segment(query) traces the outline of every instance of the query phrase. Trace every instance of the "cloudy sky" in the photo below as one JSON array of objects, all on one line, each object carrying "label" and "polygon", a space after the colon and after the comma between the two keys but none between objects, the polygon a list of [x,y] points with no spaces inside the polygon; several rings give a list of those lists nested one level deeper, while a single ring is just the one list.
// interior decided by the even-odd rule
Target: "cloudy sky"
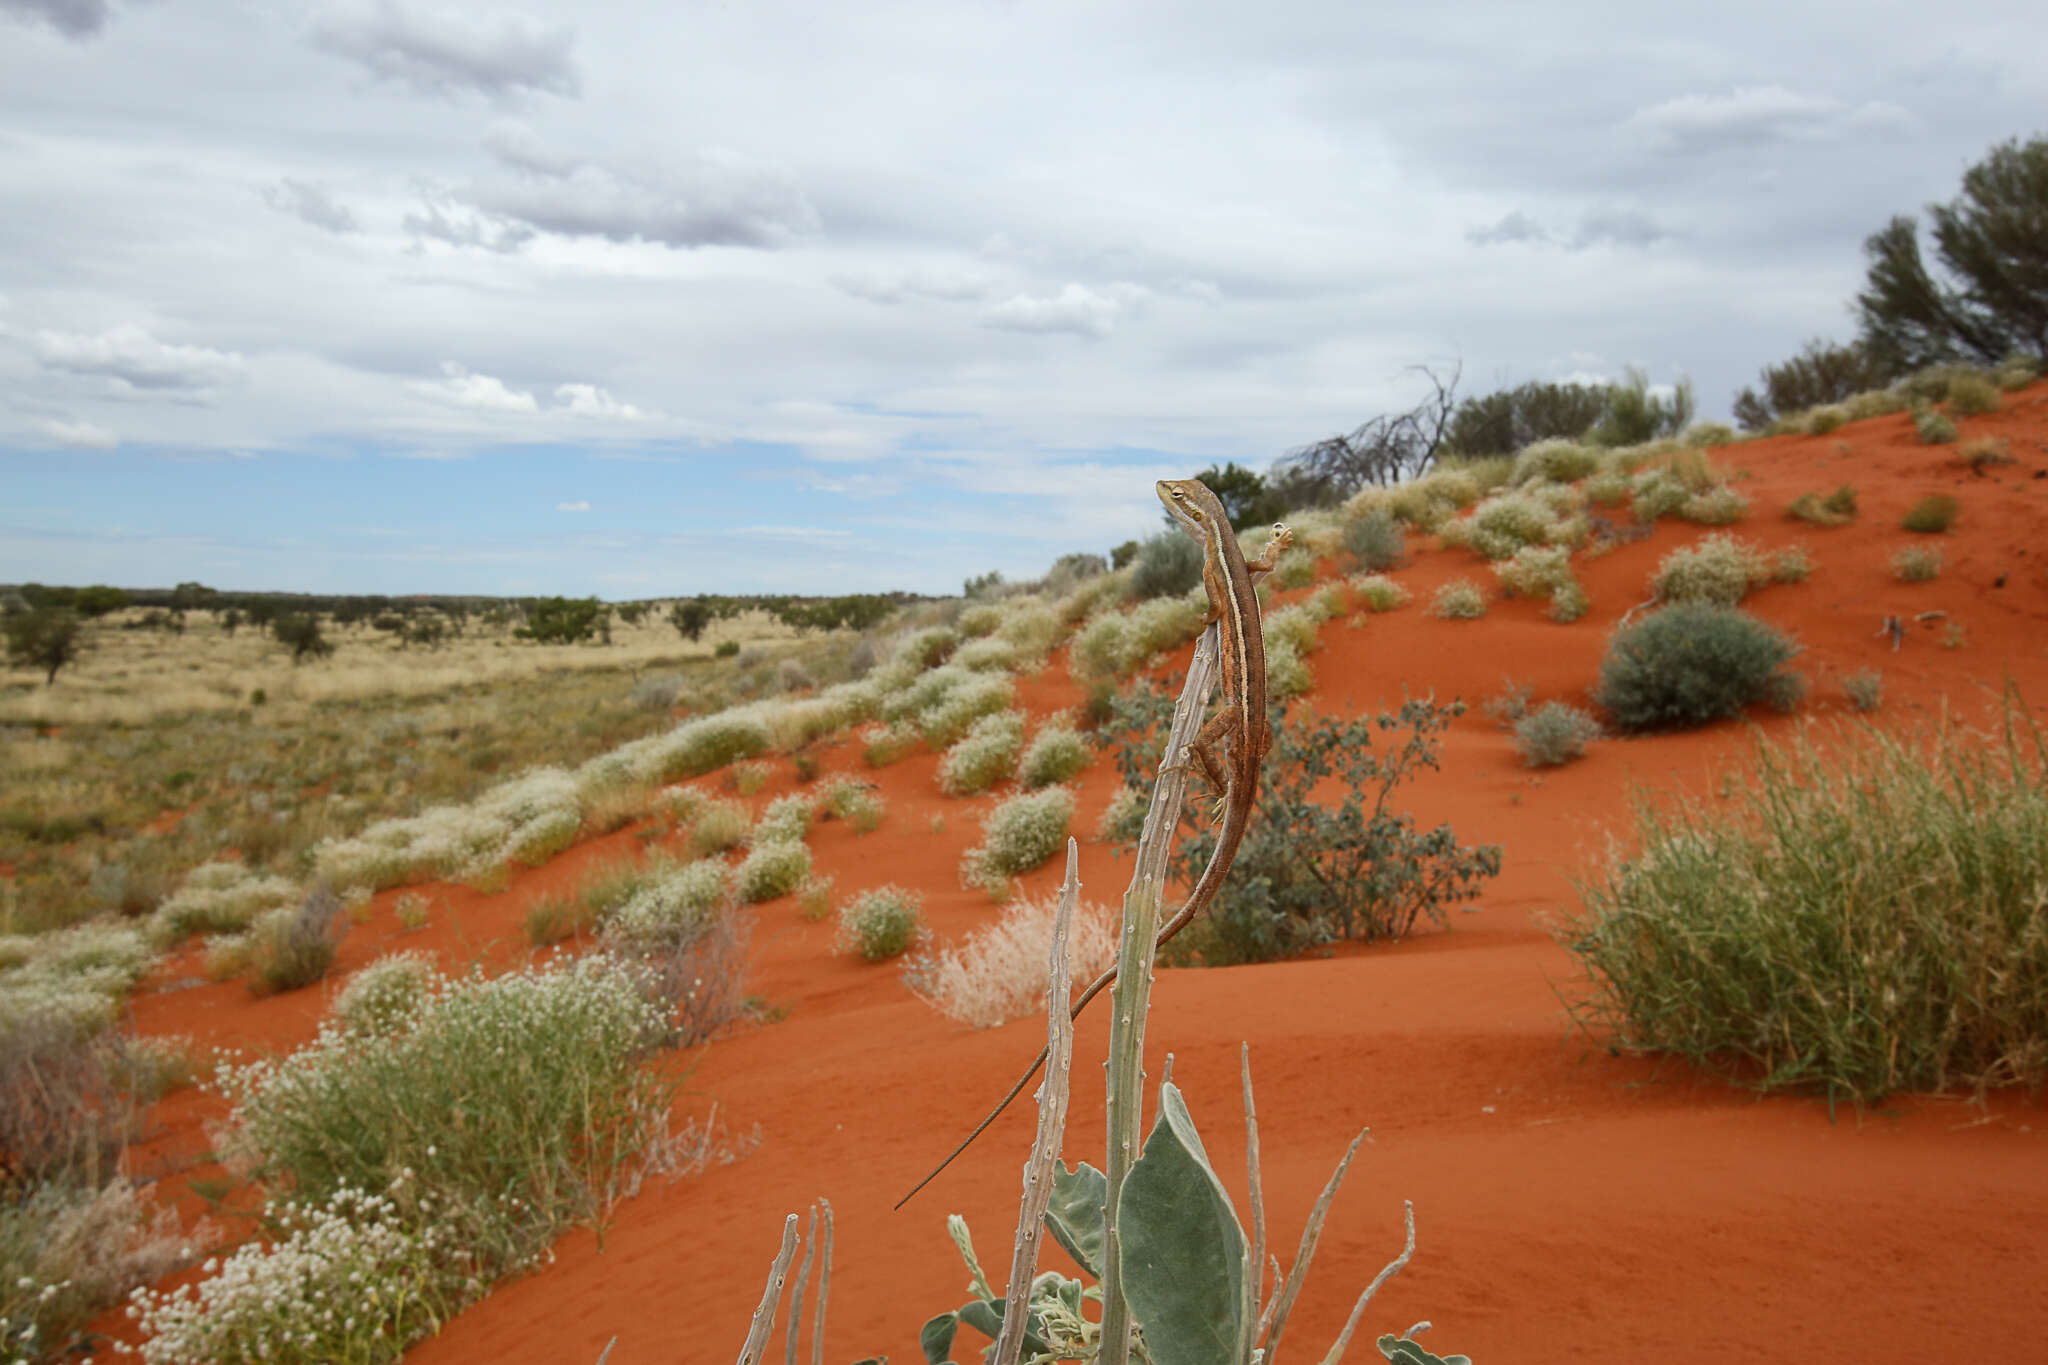
[{"label": "cloudy sky", "polygon": [[1809,335],[1849,336],[1862,239],[1892,215],[1955,194],[1961,170],[2001,139],[2048,130],[2048,22],[2036,0],[1986,0],[1954,10],[1886,3],[1549,4],[1145,3],[1139,0],[519,4],[518,0],[0,0],[0,581],[631,596],[711,590],[954,590],[972,572],[1030,576],[1067,550],[1100,550],[1158,524],[1150,481],[1228,459],[1255,464],[1417,397],[1411,366],[1463,364],[1464,392],[1643,367],[1660,383],[1690,376],[1709,415]]}]

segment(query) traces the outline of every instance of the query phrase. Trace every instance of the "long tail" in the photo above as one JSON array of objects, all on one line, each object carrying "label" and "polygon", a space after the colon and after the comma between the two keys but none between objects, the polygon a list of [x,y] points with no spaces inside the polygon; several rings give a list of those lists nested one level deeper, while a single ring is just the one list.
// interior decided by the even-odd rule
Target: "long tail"
[{"label": "long tail", "polygon": [[[1238,800],[1236,791],[1226,792],[1226,817],[1218,836],[1218,844],[1198,881],[1180,911],[1156,934],[1155,949],[1173,938],[1201,910],[1213,900],[1229,870],[1244,835],[1252,800]],[[1049,1051],[1042,1047],[1031,1065],[996,1106],[956,1148],[892,1207],[899,1210],[966,1150],[1021,1093],[1048,1059]],[[1094,997],[1116,980],[1117,970],[1114,966],[1093,981],[1072,1005],[1069,1019],[1076,1019]]]}]

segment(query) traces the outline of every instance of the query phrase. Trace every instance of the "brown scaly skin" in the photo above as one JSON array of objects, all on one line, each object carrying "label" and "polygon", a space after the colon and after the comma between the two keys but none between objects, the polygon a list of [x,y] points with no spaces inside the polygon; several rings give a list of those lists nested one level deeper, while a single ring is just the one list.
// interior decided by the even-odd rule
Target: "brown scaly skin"
[{"label": "brown scaly skin", "polygon": [[[1246,561],[1220,501],[1208,487],[1196,480],[1161,480],[1155,490],[1175,521],[1201,540],[1204,547],[1203,581],[1209,602],[1205,625],[1219,624],[1219,665],[1223,695],[1222,709],[1200,729],[1188,747],[1213,787],[1222,792],[1223,821],[1214,853],[1182,908],[1157,934],[1154,948],[1167,942],[1212,903],[1239,849],[1256,795],[1258,769],[1271,744],[1260,608],[1253,585],[1257,577],[1271,571],[1292,540],[1292,532],[1278,523],[1257,560]],[[1049,1058],[1043,1050],[1006,1095],[954,1151],[897,1203],[898,1209],[963,1153],[1021,1093]],[[1093,981],[1071,1007],[1070,1018],[1076,1018],[1093,998],[1117,979],[1114,967]]]}]

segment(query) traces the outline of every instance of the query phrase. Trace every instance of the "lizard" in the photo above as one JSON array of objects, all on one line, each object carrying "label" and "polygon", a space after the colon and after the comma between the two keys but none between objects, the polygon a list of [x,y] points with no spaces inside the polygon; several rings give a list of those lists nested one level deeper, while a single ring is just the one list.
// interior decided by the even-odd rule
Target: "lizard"
[{"label": "lizard", "polygon": [[[1258,558],[1246,561],[1223,505],[1212,490],[1195,479],[1158,480],[1155,490],[1172,519],[1203,544],[1202,579],[1208,603],[1203,628],[1217,624],[1223,701],[1218,713],[1200,728],[1187,746],[1215,790],[1221,792],[1222,819],[1215,850],[1183,906],[1158,932],[1154,948],[1167,942],[1214,901],[1241,844],[1255,800],[1259,766],[1272,745],[1259,603],[1254,588],[1256,578],[1272,570],[1292,541],[1292,531],[1278,523]],[[1049,1058],[1043,1048],[1024,1074],[972,1132],[894,1206],[899,1209],[965,1151],[1021,1093]],[[1112,967],[1093,981],[1070,1007],[1070,1018],[1076,1018],[1093,998],[1116,980],[1118,968]]]}]

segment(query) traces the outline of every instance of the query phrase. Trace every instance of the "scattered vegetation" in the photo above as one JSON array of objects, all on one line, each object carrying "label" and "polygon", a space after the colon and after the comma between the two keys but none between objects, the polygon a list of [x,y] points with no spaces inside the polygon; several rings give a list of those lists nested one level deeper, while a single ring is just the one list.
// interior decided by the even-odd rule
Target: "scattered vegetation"
[{"label": "scattered vegetation", "polygon": [[839,922],[839,945],[842,951],[848,951],[873,964],[902,954],[924,938],[927,932],[922,922],[920,895],[890,884],[860,894],[841,908]]},{"label": "scattered vegetation", "polygon": [[1860,670],[1842,677],[1841,683],[1844,694],[1859,713],[1867,713],[1877,710],[1882,702],[1882,673],[1876,670]]},{"label": "scattered vegetation", "polygon": [[797,892],[811,875],[811,854],[801,841],[777,840],[756,845],[733,872],[734,891],[741,902],[749,904],[765,901]]},{"label": "scattered vegetation", "polygon": [[1920,582],[1932,580],[1939,575],[1943,561],[1943,555],[1938,547],[1909,546],[1901,548],[1891,556],[1890,564],[1895,578],[1905,582]]},{"label": "scattered vegetation", "polygon": [[1476,619],[1485,615],[1486,605],[1483,591],[1469,580],[1459,579],[1442,585],[1433,597],[1431,612],[1437,617],[1450,620]]},{"label": "scattered vegetation", "polygon": [[1712,534],[1690,547],[1677,548],[1664,557],[1648,584],[1653,599],[1660,602],[1692,602],[1733,607],[1757,587],[1773,579],[1771,562],[1752,544],[1727,534]]},{"label": "scattered vegetation", "polygon": [[1908,510],[1901,522],[1904,529],[1925,534],[1945,533],[1951,528],[1958,514],[1960,505],[1957,499],[1950,495],[1934,494],[1921,498]]},{"label": "scattered vegetation", "polygon": [[1407,591],[1391,579],[1379,574],[1374,574],[1352,578],[1351,585],[1368,609],[1376,614],[1393,610],[1410,600]]},{"label": "scattered vegetation", "polygon": [[[1042,1009],[1056,902],[1051,898],[1022,899],[1004,908],[996,922],[971,931],[960,944],[907,961],[903,972],[907,986],[945,1017],[973,1028],[988,1028]],[[1114,965],[1117,951],[1117,919],[1100,906],[1078,904],[1067,937],[1068,970],[1076,981],[1092,981]]]},{"label": "scattered vegetation", "polygon": [[1620,730],[1632,732],[1701,725],[1739,715],[1747,706],[1765,699],[1779,668],[1798,651],[1793,644],[1759,620],[1731,607],[1702,602],[1680,602],[1660,609],[1638,623],[1616,633],[1605,658],[1594,699]]},{"label": "scattered vegetation", "polygon": [[997,893],[1007,888],[1009,878],[1041,865],[1063,847],[1073,817],[1074,795],[1068,787],[1051,787],[1009,798],[994,808],[984,820],[982,842],[968,850],[960,866],[963,883]]},{"label": "scattered vegetation", "polygon": [[937,782],[943,792],[956,797],[980,794],[1008,778],[1017,765],[1025,726],[1025,716],[1021,711],[1009,710],[981,717],[973,723],[964,736],[944,754],[937,772]]},{"label": "scattered vegetation", "polygon": [[1091,755],[1085,739],[1067,723],[1053,722],[1043,726],[1024,752],[1018,764],[1017,778],[1028,790],[1064,783],[1079,775],[1089,764]]},{"label": "scattered vegetation", "polygon": [[1823,526],[1843,525],[1855,519],[1857,512],[1856,490],[1850,485],[1844,484],[1824,497],[1817,493],[1801,494],[1788,508],[1788,515],[1796,519]]},{"label": "scattered vegetation", "polygon": [[1515,748],[1529,767],[1559,766],[1583,755],[1587,744],[1602,737],[1601,727],[1591,714],[1562,702],[1550,702],[1519,719],[1514,726]]}]

